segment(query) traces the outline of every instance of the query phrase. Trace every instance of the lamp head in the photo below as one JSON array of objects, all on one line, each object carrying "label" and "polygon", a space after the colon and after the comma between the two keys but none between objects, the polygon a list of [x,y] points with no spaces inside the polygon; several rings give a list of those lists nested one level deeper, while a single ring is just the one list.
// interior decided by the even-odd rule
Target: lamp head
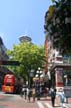
[{"label": "lamp head", "polygon": [[38,70],[40,70],[40,67],[38,67]]}]

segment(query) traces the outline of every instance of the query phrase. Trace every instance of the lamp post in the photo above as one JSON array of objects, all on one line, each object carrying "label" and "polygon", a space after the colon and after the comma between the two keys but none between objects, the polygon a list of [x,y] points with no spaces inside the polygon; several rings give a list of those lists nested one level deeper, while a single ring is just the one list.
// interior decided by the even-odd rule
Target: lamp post
[{"label": "lamp post", "polygon": [[40,83],[40,77],[42,73],[41,69],[40,68],[39,66],[38,69],[36,73],[37,77],[38,75],[39,81]]},{"label": "lamp post", "polygon": [[39,66],[38,69],[36,73],[36,78],[37,76],[38,80],[36,83],[37,95],[37,99],[40,100],[40,88],[41,90],[40,84],[40,80],[42,72]]},{"label": "lamp post", "polygon": [[29,74],[30,78],[29,85],[31,88],[31,81],[34,75],[34,69],[31,69],[30,76]]}]

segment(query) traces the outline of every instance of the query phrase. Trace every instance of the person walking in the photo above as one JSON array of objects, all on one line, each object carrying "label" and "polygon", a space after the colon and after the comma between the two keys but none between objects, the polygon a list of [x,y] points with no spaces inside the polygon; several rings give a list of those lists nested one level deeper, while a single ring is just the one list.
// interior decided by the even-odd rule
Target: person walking
[{"label": "person walking", "polygon": [[24,91],[24,95],[26,101],[27,93],[27,87],[25,85]]},{"label": "person walking", "polygon": [[32,94],[31,88],[27,88],[27,94],[28,100],[30,103],[30,101]]},{"label": "person walking", "polygon": [[61,106],[61,108],[65,108],[65,102],[66,98],[64,92],[65,91],[61,88],[57,94],[60,98]]},{"label": "person walking", "polygon": [[26,99],[27,94],[27,90],[26,85],[23,85],[21,89],[21,90],[20,94],[23,99],[23,94],[25,99]]},{"label": "person walking", "polygon": [[35,101],[36,93],[35,86],[34,88],[33,86],[32,91],[33,103]]},{"label": "person walking", "polygon": [[52,87],[50,90],[51,94],[51,98],[52,106],[54,107],[55,106],[55,102],[56,94],[56,89]]},{"label": "person walking", "polygon": [[24,91],[24,87],[22,86],[21,85],[20,95],[23,99]]}]

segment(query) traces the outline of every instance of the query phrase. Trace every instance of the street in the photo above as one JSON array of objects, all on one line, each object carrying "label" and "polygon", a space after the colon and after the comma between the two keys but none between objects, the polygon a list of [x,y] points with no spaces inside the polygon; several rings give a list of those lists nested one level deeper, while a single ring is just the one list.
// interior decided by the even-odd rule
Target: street
[{"label": "street", "polygon": [[[53,108],[51,104],[51,101],[50,97],[45,98],[41,98],[41,100],[37,101],[37,98],[35,102],[34,103],[31,97],[31,102],[28,102],[28,101],[24,99],[24,96],[23,98],[19,95],[8,94],[0,93],[0,108]],[[61,108],[58,102],[57,103],[57,98],[56,101],[55,108]],[[66,107],[67,108],[71,108],[71,104],[67,104]]]}]

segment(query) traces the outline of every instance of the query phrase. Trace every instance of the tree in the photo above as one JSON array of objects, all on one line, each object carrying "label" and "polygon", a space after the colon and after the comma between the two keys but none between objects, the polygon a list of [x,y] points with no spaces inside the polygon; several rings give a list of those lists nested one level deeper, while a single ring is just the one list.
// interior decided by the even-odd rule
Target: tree
[{"label": "tree", "polygon": [[11,66],[10,66],[13,70],[15,73],[16,74],[19,76],[28,78],[32,67],[35,71],[36,71],[38,67],[41,67],[41,69],[45,62],[44,49],[44,47],[43,46],[39,46],[32,44],[29,42],[23,42],[25,43],[21,43],[18,45],[14,45],[12,50],[8,50],[7,52],[8,56],[9,54],[10,60],[15,60],[16,62],[16,60],[20,62],[20,66],[13,66],[15,67]]},{"label": "tree", "polygon": [[45,23],[44,27],[46,31],[47,34],[48,32],[48,35],[52,41],[53,45],[53,47],[59,49],[60,53],[64,54],[62,55],[67,54],[67,55],[71,54],[71,0],[60,0],[56,1],[54,0],[54,4],[51,6],[50,6],[48,11],[46,12],[45,17]]}]

